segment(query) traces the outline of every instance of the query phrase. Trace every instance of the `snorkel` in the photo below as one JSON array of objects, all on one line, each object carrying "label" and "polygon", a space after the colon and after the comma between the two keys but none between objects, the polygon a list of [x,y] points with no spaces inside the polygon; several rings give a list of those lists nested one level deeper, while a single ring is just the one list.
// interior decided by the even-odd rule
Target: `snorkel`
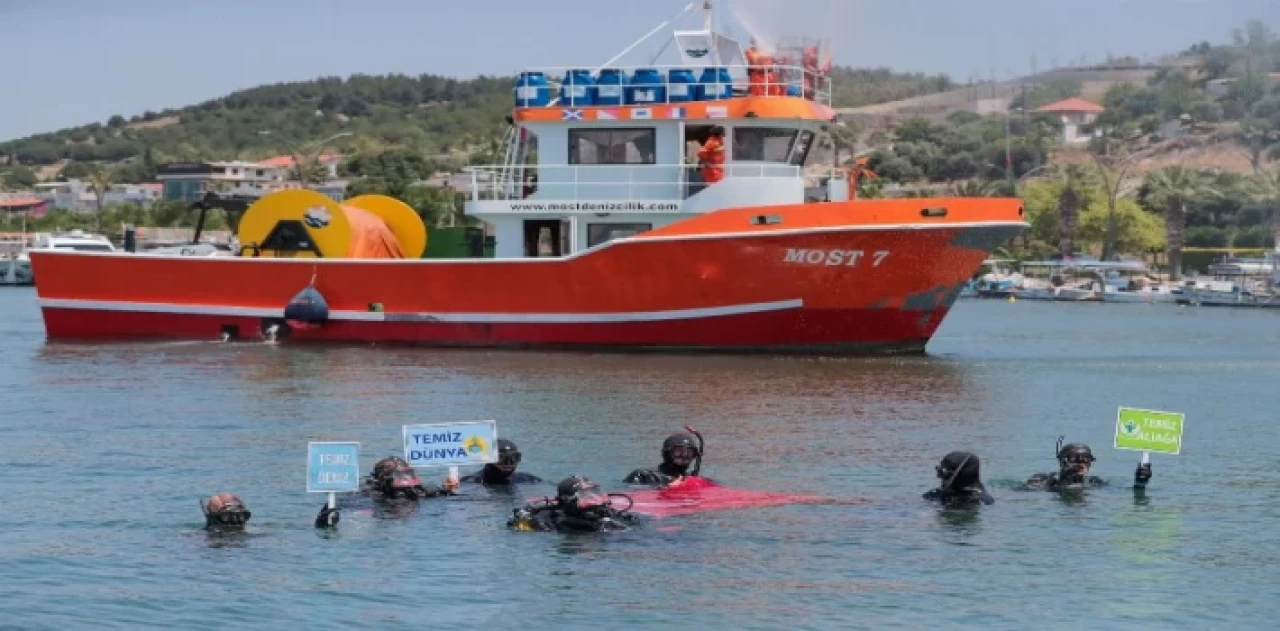
[{"label": "snorkel", "polygon": [[685,425],[684,429],[688,432],[696,437],[698,441],[698,453],[695,459],[695,463],[689,476],[697,476],[699,475],[704,453],[705,453],[704,440],[703,435],[690,425]]}]

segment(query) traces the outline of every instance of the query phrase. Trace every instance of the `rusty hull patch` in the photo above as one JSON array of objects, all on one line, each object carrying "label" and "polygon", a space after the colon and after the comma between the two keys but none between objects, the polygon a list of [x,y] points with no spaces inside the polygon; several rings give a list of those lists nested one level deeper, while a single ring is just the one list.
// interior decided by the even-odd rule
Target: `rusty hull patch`
[{"label": "rusty hull patch", "polygon": [[907,295],[902,308],[906,310],[931,312],[940,308],[949,308],[956,300],[967,282],[963,281],[950,285],[940,285],[926,291]]},{"label": "rusty hull patch", "polygon": [[980,250],[987,254],[1024,231],[1025,226],[1009,225],[995,225],[989,226],[964,228],[959,231],[950,239],[948,246]]}]

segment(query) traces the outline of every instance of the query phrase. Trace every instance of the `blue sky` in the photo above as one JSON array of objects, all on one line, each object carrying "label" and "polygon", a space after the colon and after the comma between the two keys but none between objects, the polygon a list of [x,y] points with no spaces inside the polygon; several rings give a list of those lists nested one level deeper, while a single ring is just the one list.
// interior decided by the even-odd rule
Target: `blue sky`
[{"label": "blue sky", "polygon": [[[357,73],[430,73],[464,77],[482,73],[512,73],[525,66],[595,65],[606,60],[654,27],[677,14],[690,0],[217,0],[0,0],[0,31],[8,63],[0,81],[0,140],[154,110],[191,104],[264,83]],[[1223,42],[1249,18],[1259,18],[1280,29],[1280,0],[735,0],[760,21],[784,34],[803,33],[817,25],[817,35],[833,39],[837,63],[946,73],[957,79],[1027,73],[1034,54],[1041,69],[1087,57],[1095,62],[1109,54],[1144,56],[1175,52],[1197,41]]]}]

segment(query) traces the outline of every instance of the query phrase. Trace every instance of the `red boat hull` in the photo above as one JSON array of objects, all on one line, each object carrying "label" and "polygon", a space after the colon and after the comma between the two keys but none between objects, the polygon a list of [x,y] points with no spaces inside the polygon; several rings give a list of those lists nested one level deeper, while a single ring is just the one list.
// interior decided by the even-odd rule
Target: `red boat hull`
[{"label": "red boat hull", "polygon": [[[760,209],[719,211],[558,259],[397,260],[167,257],[123,254],[33,252],[31,258],[49,339],[220,338],[259,339],[274,330],[276,339],[297,342],[381,342],[446,346],[603,348],[840,354],[921,353],[969,278],[991,251],[1023,229],[1018,200],[947,200],[948,218],[932,223],[922,223],[920,207],[940,200],[807,205],[769,210],[778,227],[756,223]],[[283,319],[283,305],[311,280],[330,306],[330,321],[316,327],[292,328]]]}]

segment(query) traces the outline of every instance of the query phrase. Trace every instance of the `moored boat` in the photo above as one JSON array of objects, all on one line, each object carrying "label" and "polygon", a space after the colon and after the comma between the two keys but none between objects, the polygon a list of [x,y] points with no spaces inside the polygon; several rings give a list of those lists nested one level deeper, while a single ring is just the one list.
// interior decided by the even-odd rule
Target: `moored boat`
[{"label": "moored boat", "polygon": [[[46,330],[49,338],[275,338],[291,341],[395,342],[453,346],[649,349],[838,354],[921,353],[963,288],[990,252],[1026,228],[1018,199],[964,198],[851,200],[844,172],[832,175],[823,199],[808,198],[805,171],[812,149],[836,121],[830,105],[830,80],[807,59],[801,65],[761,64],[759,55],[709,28],[676,32],[678,65],[530,70],[519,75],[504,164],[473,168],[466,214],[489,224],[496,240],[494,258],[420,259],[429,234],[390,199],[365,196],[338,204],[314,191],[281,191],[253,203],[240,222],[238,255],[205,257],[42,251],[31,254]],[[285,318],[285,306],[302,289],[313,288],[328,307],[323,321],[300,323]],[[689,161],[686,146],[697,142],[705,157],[718,143],[724,158]],[[546,79],[564,77],[558,89]]]}]

